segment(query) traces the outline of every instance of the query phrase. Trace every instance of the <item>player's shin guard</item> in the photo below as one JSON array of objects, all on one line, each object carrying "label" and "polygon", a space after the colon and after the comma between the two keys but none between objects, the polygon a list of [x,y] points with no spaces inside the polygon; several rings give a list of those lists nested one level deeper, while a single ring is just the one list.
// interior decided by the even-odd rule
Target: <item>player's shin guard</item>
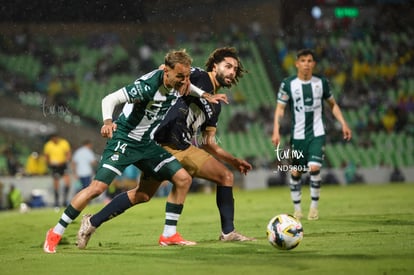
[{"label": "player's shin guard", "polygon": [[321,179],[320,170],[316,171],[311,171],[310,174],[310,188],[311,204],[311,208],[317,208],[320,195],[321,181]]},{"label": "player's shin guard", "polygon": [[108,220],[113,218],[121,214],[126,210],[132,206],[132,204],[129,199],[127,192],[124,192],[114,197],[109,204],[108,204],[97,213],[91,217],[90,221],[92,226],[96,227],[96,228],[100,226],[100,225]]},{"label": "player's shin guard", "polygon": [[232,187],[228,186],[217,186],[216,203],[220,213],[221,225],[222,231],[224,234],[228,234],[234,230],[234,200],[233,196]]},{"label": "player's shin guard", "polygon": [[302,197],[301,188],[301,176],[295,176],[291,175],[290,181],[289,185],[290,189],[291,198],[295,208],[295,210],[301,210],[301,195]]}]

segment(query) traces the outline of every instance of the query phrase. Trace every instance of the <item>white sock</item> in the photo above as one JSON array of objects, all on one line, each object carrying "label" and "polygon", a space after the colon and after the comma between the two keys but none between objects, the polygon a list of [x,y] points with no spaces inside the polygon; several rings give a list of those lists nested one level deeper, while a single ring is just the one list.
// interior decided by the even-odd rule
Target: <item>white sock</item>
[{"label": "white sock", "polygon": [[167,202],[166,205],[165,221],[164,230],[162,235],[167,238],[172,236],[176,234],[176,230],[178,221],[183,208],[183,205],[179,205]]},{"label": "white sock", "polygon": [[[64,233],[67,226],[73,222],[73,220],[64,213],[61,216],[60,220],[55,227],[54,226],[53,232],[62,236]],[[61,224],[65,224],[65,226],[63,225]]]},{"label": "white sock", "polygon": [[59,223],[54,227],[53,232],[62,236],[64,233],[66,228],[64,227]]},{"label": "white sock", "polygon": [[164,225],[164,230],[162,234],[165,237],[170,237],[176,234],[176,228],[178,227],[171,225]]}]

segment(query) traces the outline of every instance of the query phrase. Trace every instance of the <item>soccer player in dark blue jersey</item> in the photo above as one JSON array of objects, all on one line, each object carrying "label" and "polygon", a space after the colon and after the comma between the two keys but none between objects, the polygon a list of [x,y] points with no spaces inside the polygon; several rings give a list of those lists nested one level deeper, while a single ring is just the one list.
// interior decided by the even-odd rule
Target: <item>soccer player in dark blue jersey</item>
[{"label": "soccer player in dark blue jersey", "polygon": [[[198,177],[217,183],[216,202],[220,213],[221,223],[221,232],[218,240],[225,241],[249,241],[255,239],[243,235],[235,230],[234,221],[234,205],[233,190],[234,178],[233,174],[222,162],[228,163],[244,175],[253,168],[246,160],[237,158],[219,146],[216,141],[216,127],[221,108],[221,104],[210,104],[204,99],[198,99],[188,96],[184,96],[179,99],[175,105],[171,108],[155,134],[155,140],[176,158],[192,177]],[[235,48],[229,47],[215,49],[208,58],[206,64],[206,71],[199,68],[192,68],[190,78],[191,83],[199,88],[212,94],[216,94],[221,87],[230,87],[238,82],[245,71]],[[78,247],[82,249],[86,246],[92,232],[110,218],[103,210],[92,216],[85,216],[78,234]],[[150,198],[154,195],[161,182],[148,174],[143,173],[138,187],[127,192],[129,198],[132,205],[140,202],[143,193]],[[164,227],[164,231],[159,240],[160,245],[170,245],[167,239],[162,236],[168,236],[168,227]],[[199,130],[201,131],[201,138],[196,137]],[[197,144],[192,144],[195,139]]]}]

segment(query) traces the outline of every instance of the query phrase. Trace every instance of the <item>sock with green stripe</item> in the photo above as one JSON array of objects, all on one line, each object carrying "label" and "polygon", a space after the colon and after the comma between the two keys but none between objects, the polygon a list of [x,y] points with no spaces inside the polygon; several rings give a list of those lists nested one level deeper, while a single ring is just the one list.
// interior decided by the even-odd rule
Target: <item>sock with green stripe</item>
[{"label": "sock with green stripe", "polygon": [[81,211],[76,210],[71,204],[65,209],[65,210],[56,226],[55,226],[53,230],[56,234],[62,235],[65,233],[64,232],[69,224],[78,217]]},{"label": "sock with green stripe", "polygon": [[170,237],[176,234],[176,229],[178,221],[183,209],[183,205],[181,204],[175,204],[168,202],[166,204],[166,216],[163,234],[161,234],[165,237]]}]

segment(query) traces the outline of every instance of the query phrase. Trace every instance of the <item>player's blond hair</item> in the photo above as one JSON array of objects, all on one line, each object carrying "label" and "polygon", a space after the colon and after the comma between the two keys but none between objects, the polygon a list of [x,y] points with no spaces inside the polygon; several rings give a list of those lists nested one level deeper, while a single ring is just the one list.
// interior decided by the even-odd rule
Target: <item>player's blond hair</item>
[{"label": "player's blond hair", "polygon": [[169,67],[173,69],[175,69],[174,68],[176,64],[180,64],[188,66],[191,66],[193,60],[192,60],[191,56],[187,53],[185,49],[180,49],[182,50],[172,50],[170,51],[166,54],[164,64]]}]

